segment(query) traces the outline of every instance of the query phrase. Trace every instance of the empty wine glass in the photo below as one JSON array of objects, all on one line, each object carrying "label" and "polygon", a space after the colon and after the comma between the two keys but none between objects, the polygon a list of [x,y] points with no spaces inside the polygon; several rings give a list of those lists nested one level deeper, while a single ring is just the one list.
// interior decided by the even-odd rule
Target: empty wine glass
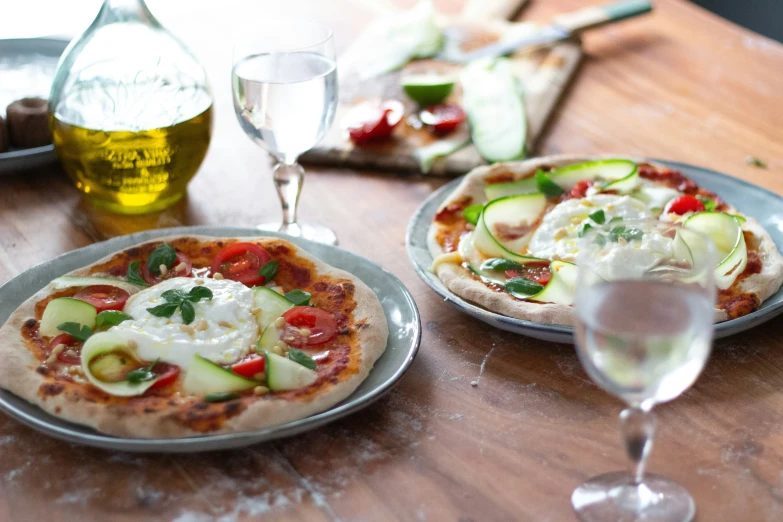
[{"label": "empty wine glass", "polygon": [[337,99],[337,74],[332,31],[323,25],[312,21],[293,19],[277,19],[256,23],[253,33],[234,45],[232,84],[234,108],[241,127],[250,138],[264,148],[279,161],[274,169],[273,178],[282,206],[282,223],[263,224],[258,227],[265,230],[274,230],[324,243],[335,244],[337,240],[335,233],[329,228],[322,225],[299,223],[297,219],[297,208],[305,171],[297,162],[299,156],[314,146],[322,139],[333,123]]},{"label": "empty wine glass", "polygon": [[572,504],[580,520],[594,522],[652,520],[659,522],[688,522],[695,516],[695,504],[689,493],[679,484],[663,477],[644,473],[645,463],[651,449],[654,430],[653,405],[674,399],[691,386],[702,371],[711,350],[716,289],[714,280],[715,252],[712,242],[699,234],[672,224],[658,221],[629,221],[610,223],[587,233],[582,241],[577,262],[579,269],[575,301],[576,322],[575,329],[576,344],[580,361],[593,381],[606,391],[625,401],[628,406],[620,415],[620,424],[627,453],[631,461],[631,472],[613,472],[591,478],[577,488],[572,495]]}]

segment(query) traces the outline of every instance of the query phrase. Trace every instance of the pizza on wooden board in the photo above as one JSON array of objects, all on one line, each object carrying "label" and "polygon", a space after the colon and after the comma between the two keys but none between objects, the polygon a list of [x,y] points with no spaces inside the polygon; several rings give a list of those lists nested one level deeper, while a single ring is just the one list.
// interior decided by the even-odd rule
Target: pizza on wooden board
[{"label": "pizza on wooden board", "polygon": [[673,246],[674,238],[654,237],[655,230],[643,231],[629,225],[636,220],[655,219],[700,232],[713,239],[720,261],[715,270],[718,293],[714,316],[716,323],[751,313],[779,289],[783,280],[783,259],[770,236],[755,219],[743,215],[714,193],[698,185],[678,171],[637,158],[610,156],[585,157],[560,155],[477,168],[471,171],[437,211],[428,234],[428,246],[434,260],[432,270],[450,291],[499,314],[546,324],[573,325],[573,298],[577,274],[576,261],[581,239],[592,227],[607,230],[613,239],[605,247],[619,266],[634,263],[639,270],[651,269]]},{"label": "pizza on wooden board", "polygon": [[380,302],[371,289],[353,275],[330,266],[287,241],[276,238],[214,238],[202,236],[176,236],[139,244],[58,278],[23,303],[0,329],[0,386],[59,417],[116,436],[144,438],[172,438],[254,430],[299,419],[327,409],[349,396],[363,381],[387,346],[388,326]]}]

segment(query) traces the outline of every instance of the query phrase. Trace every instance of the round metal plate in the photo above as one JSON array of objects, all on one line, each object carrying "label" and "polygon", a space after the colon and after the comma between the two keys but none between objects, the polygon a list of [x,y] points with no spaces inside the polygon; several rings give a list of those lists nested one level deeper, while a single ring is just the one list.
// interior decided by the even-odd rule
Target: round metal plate
[{"label": "round metal plate", "polygon": [[72,251],[29,269],[0,287],[0,323],[4,323],[10,315],[21,303],[58,276],[89,264],[105,256],[138,243],[168,235],[202,234],[217,237],[264,236],[284,237],[330,265],[345,270],[364,281],[379,297],[389,325],[390,333],[386,350],[376,363],[368,378],[345,400],[327,411],[293,422],[261,430],[230,434],[174,439],[135,439],[114,437],[101,434],[89,428],[70,423],[51,415],[5,390],[0,390],[0,410],[42,433],[71,442],[110,449],[134,452],[193,452],[243,447],[260,442],[289,436],[318,427],[366,407],[390,390],[412,363],[419,346],[421,335],[421,323],[416,305],[410,293],[398,278],[380,266],[362,257],[336,247],[316,243],[271,232],[260,233],[255,229],[228,227],[183,227],[149,231],[115,238]]},{"label": "round metal plate", "polygon": [[[421,279],[452,306],[488,324],[504,330],[552,342],[573,343],[573,328],[565,326],[548,325],[507,317],[487,310],[465,300],[454,294],[429,270],[433,260],[427,247],[427,232],[437,210],[463,179],[458,177],[435,192],[421,205],[412,218],[407,229],[406,244],[410,260]],[[650,160],[681,171],[700,186],[713,191],[744,214],[756,218],[769,233],[779,250],[783,250],[783,197],[748,182],[706,169],[682,163],[659,160]],[[759,310],[740,318],[720,323],[715,326],[715,338],[721,338],[746,330],[769,320],[783,312],[783,288],[762,304]]]}]

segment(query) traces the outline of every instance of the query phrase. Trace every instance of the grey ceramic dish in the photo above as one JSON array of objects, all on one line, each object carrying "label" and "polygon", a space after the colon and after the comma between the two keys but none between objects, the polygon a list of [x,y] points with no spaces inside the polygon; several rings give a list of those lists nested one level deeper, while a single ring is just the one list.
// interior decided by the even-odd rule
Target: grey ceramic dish
[{"label": "grey ceramic dish", "polygon": [[[429,269],[433,261],[426,244],[427,231],[438,208],[461,181],[461,177],[443,186],[426,200],[415,213],[408,226],[406,241],[409,257],[421,279],[450,304],[460,310],[490,325],[505,330],[548,341],[573,343],[573,328],[564,326],[548,325],[503,316],[475,305],[451,293]],[[756,218],[770,234],[779,250],[783,251],[783,197],[750,183],[710,170],[681,163],[658,160],[651,160],[681,171],[700,185],[715,192],[743,213]],[[715,330],[715,338],[721,338],[746,330],[769,320],[783,312],[783,288],[763,303],[759,310],[741,318],[717,324]]]},{"label": "grey ceramic dish", "polygon": [[[389,325],[390,334],[386,350],[376,363],[369,376],[350,397],[327,411],[284,425],[243,433],[176,439],[132,439],[107,436],[88,428],[67,422],[46,413],[37,407],[4,390],[0,390],[0,410],[29,426],[48,435],[71,442],[110,449],[137,452],[194,452],[242,447],[264,441],[293,435],[318,427],[364,408],[387,392],[409,367],[418,350],[421,336],[421,326],[417,307],[411,295],[398,278],[380,266],[364,258],[336,247],[286,237],[286,238],[332,266],[348,271],[363,280],[379,297]],[[25,300],[58,276],[91,263],[109,254],[141,242],[172,234],[200,234],[219,237],[259,236],[259,231],[254,229],[229,227],[183,227],[149,231],[115,238],[67,253],[29,269],[0,287],[0,324],[4,323],[12,312]],[[285,237],[280,234],[264,231],[263,235]]]},{"label": "grey ceramic dish", "polygon": [[[31,39],[0,39],[0,68],[5,76],[21,81],[25,72],[35,68],[34,74],[27,83],[33,83],[33,85],[14,85],[9,87],[7,79],[0,86],[0,112],[4,114],[7,103],[23,97],[36,96],[47,98],[58,60],[68,44],[68,40],[45,38],[33,38]],[[39,147],[0,152],[0,175],[47,164],[57,160],[52,144]]]}]

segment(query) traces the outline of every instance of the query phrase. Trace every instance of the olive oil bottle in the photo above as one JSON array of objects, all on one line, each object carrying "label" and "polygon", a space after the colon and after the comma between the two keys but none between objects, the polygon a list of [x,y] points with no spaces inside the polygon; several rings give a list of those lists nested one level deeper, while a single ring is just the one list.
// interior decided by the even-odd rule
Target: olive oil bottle
[{"label": "olive oil bottle", "polygon": [[204,70],[186,48],[158,23],[141,0],[105,0],[101,10],[93,24],[69,46],[60,61],[49,100],[49,120],[56,151],[66,172],[91,203],[116,212],[130,214],[150,212],[168,207],[185,195],[187,184],[196,173],[206,155],[212,131],[212,98]]}]

